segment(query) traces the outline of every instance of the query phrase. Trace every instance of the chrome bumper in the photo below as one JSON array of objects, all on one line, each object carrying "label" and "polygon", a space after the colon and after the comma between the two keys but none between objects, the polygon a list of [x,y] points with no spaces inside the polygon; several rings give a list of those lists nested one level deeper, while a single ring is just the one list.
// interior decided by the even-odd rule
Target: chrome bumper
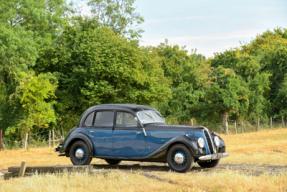
[{"label": "chrome bumper", "polygon": [[220,159],[226,157],[230,155],[230,153],[229,153],[223,152],[225,153],[214,153],[216,154],[207,155],[199,157],[199,160],[213,160]]}]

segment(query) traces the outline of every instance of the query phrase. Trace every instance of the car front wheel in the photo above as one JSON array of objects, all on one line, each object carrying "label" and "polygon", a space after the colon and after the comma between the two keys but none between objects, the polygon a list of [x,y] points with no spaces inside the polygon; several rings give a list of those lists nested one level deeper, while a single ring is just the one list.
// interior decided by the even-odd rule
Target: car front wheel
[{"label": "car front wheel", "polygon": [[85,142],[81,141],[76,141],[78,142],[73,143],[70,149],[70,156],[71,162],[75,165],[89,165],[92,160],[91,154],[90,153],[89,148]]},{"label": "car front wheel", "polygon": [[193,167],[194,163],[194,158],[190,151],[185,145],[181,144],[176,144],[169,149],[167,156],[167,161],[169,165],[169,167],[175,171],[180,172],[185,172],[189,170]]},{"label": "car front wheel", "polygon": [[205,168],[211,168],[215,167],[219,164],[220,160],[220,159],[216,160],[212,160],[204,162],[197,162],[200,167]]},{"label": "car front wheel", "polygon": [[106,159],[105,160],[106,162],[111,165],[116,165],[120,163],[122,161],[120,160]]}]

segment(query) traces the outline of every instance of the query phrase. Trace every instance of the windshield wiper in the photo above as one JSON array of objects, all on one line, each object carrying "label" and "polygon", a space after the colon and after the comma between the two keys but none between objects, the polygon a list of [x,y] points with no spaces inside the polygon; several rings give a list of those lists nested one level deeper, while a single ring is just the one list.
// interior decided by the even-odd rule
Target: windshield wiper
[{"label": "windshield wiper", "polygon": [[154,122],[156,122],[155,118],[151,115],[147,114],[142,108],[142,111],[148,116],[154,120]]}]

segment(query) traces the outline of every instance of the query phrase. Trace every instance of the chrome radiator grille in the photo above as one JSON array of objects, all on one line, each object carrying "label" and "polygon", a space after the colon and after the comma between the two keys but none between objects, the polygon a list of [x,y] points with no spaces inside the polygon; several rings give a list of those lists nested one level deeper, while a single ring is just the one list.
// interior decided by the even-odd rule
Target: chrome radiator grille
[{"label": "chrome radiator grille", "polygon": [[214,154],[214,151],[212,141],[209,134],[207,130],[204,129],[204,133],[207,141],[210,153],[210,154]]}]

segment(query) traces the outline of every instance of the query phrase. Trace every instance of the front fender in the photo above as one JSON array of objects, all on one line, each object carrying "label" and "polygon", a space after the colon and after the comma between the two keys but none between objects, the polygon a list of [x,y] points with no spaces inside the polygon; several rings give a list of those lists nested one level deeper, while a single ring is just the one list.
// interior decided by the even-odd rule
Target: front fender
[{"label": "front fender", "polygon": [[214,137],[217,136],[219,137],[220,143],[218,147],[216,147],[217,152],[220,153],[226,152],[226,146],[224,141],[221,137],[217,135],[213,132],[211,133],[210,133],[213,141],[214,139]]},{"label": "front fender", "polygon": [[69,136],[65,142],[61,150],[60,149],[60,153],[66,153],[66,157],[67,156],[69,155],[69,151],[72,144],[77,141],[82,140],[88,145],[90,153],[91,158],[92,157],[94,156],[94,152],[93,148],[94,150],[93,144],[90,138],[84,133],[80,132],[81,133],[75,133]]},{"label": "front fender", "polygon": [[154,159],[164,157],[168,151],[168,150],[172,145],[177,144],[185,144],[190,150],[193,156],[194,156],[195,158],[198,153],[198,148],[196,143],[194,139],[190,138],[186,135],[182,135],[175,137],[167,142],[154,152],[151,154],[143,158],[148,159]]}]

